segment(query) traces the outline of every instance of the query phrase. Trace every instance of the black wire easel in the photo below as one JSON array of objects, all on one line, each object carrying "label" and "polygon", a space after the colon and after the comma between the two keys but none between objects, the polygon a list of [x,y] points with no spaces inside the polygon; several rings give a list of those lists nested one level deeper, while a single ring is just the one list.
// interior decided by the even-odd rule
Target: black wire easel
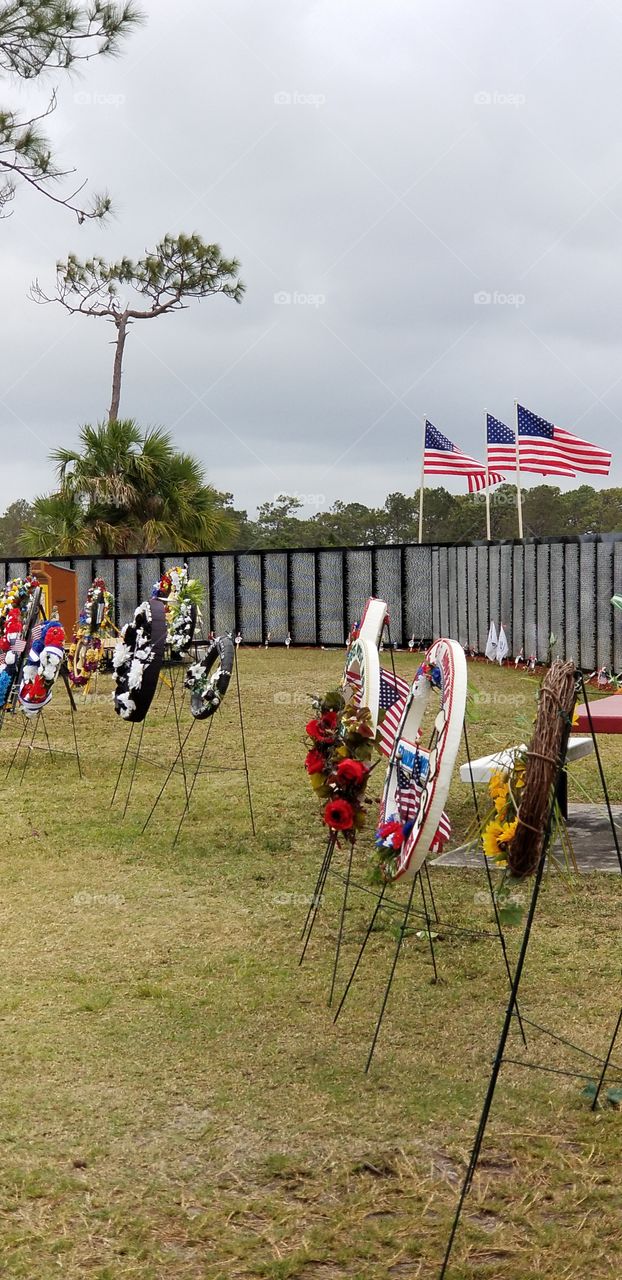
[{"label": "black wire easel", "polygon": [[[53,762],[55,755],[75,755],[79,779],[83,778],[75,719],[76,715],[76,707],[72,692],[67,681],[66,672],[62,672],[70,701],[70,715],[74,748],[73,752],[64,751],[60,748],[52,746],[49,734],[44,709],[32,716],[28,716],[22,712],[22,730],[5,774],[5,781],[9,779],[11,773],[16,764],[19,753],[22,748],[27,752],[20,776],[20,785],[23,780],[29,765],[34,750],[47,751]],[[45,745],[34,742],[40,725],[43,730]],[[28,739],[28,731],[32,731]]]},{"label": "black wire easel", "polygon": [[[127,814],[139,762],[166,770],[166,775],[142,827],[141,835],[146,831],[171,781],[180,775],[183,783],[184,802],[171,849],[176,847],[199,777],[217,773],[232,773],[244,775],[246,795],[252,835],[257,836],[252,795],[237,653],[237,647],[234,651],[234,668],[236,696],[243,764],[239,766],[203,765],[214,724],[220,714],[220,709],[205,721],[192,718],[187,729],[182,734],[183,692],[177,689],[183,666],[178,660],[166,661],[162,669],[172,673],[168,703],[164,712],[165,719],[172,707],[177,741],[177,749],[170,766],[141,755],[147,718],[141,723],[138,744],[135,751],[130,750],[136,724],[131,724],[110,804],[113,806],[120,787],[122,775],[128,758],[132,760],[129,785],[124,800],[123,819]],[[206,727],[196,763],[192,766],[187,757],[188,744],[197,725]],[[194,646],[196,655],[199,648],[208,642],[197,641]],[[166,682],[160,672],[160,685],[166,689]],[[157,697],[162,696],[159,689]]]},{"label": "black wire easel", "polygon": [[[334,868],[334,856],[339,844],[336,834],[332,833],[328,839],[301,935],[303,946],[298,965],[304,962],[329,876],[341,880],[343,891],[327,1006],[332,1007],[342,946],[345,915],[351,890],[356,889],[376,898],[373,912],[333,1019],[335,1024],[341,1014],[381,911],[392,911],[401,917],[394,953],[365,1067],[365,1073],[369,1072],[388,1003],[402,947],[413,916],[419,917],[423,926],[419,933],[427,940],[435,984],[440,981],[434,944],[435,926],[442,926],[444,933],[459,931],[480,937],[496,937],[500,943],[504,966],[510,989],[512,984],[512,974],[489,862],[482,853],[495,922],[495,931],[479,930],[461,930],[451,923],[442,923],[439,917],[426,859],[412,880],[406,904],[397,901],[386,893],[390,882],[383,883],[379,892],[352,879],[354,846],[350,843],[345,874]],[[478,828],[481,824],[479,805],[471,766],[472,762],[465,718],[463,725],[463,734],[471,784],[472,797]],[[394,682],[397,689],[394,648],[387,623],[387,639]],[[517,1009],[517,1019],[524,1046],[527,1042],[521,1015]],[[421,893],[421,909],[414,906],[416,889]],[[378,768],[379,760],[372,768]]]},{"label": "black wire easel", "polygon": [[[551,841],[557,792],[556,786],[552,795],[542,849],[533,884],[533,888],[519,955],[514,973],[508,1002],[481,1113],[439,1275],[439,1280],[445,1280],[465,1201],[472,1184],[479,1160],[503,1061],[552,1074],[592,1080],[593,1076],[507,1056],[506,1049],[513,1022],[517,1014],[519,989],[525,966],[547,857]],[[557,1035],[523,1016],[523,1022],[568,1048],[598,1064],[601,1068],[592,1103],[592,1110],[596,1109],[608,1069],[612,1067],[622,1076],[622,1065],[613,1062],[613,1053],[622,1023],[622,1008],[616,1022],[605,1056],[601,1059],[564,1037]],[[591,713],[583,673],[577,672],[577,689],[583,696],[589,725],[594,744],[597,765],[619,865],[622,872],[622,853]],[[557,770],[557,784],[564,768],[572,724],[570,718],[564,730]]]}]

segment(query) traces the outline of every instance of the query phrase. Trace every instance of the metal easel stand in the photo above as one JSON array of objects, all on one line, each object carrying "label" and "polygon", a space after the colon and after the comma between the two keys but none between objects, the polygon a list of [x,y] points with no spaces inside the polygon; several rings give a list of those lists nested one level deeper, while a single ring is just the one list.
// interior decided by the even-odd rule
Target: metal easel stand
[{"label": "metal easel stand", "polygon": [[[471,1187],[478,1164],[499,1077],[504,1060],[509,1063],[548,1073],[580,1078],[591,1079],[586,1073],[566,1070],[543,1063],[528,1062],[523,1059],[507,1057],[506,1048],[513,1021],[518,1012],[518,994],[524,970],[546,862],[554,827],[557,792],[556,786],[551,801],[541,855],[535,876],[530,904],[520,951],[514,973],[507,1007],[480,1118],[450,1232],[438,1280],[445,1280],[465,1200]],[[613,1061],[613,1052],[622,1024],[622,1009],[616,1022],[605,1056],[601,1059],[562,1036],[557,1035],[523,1015],[523,1022],[558,1043],[599,1065],[600,1073],[592,1103],[592,1110],[596,1109],[608,1069],[612,1068],[622,1076],[622,1065]],[[584,697],[603,793],[619,863],[622,872],[622,856],[601,758],[590,710],[584,678],[578,673],[578,683]],[[568,743],[572,727],[570,723],[566,726],[558,768],[558,779],[565,766]]]},{"label": "metal easel stand", "polygon": [[[74,751],[70,752],[52,746],[43,709],[31,717],[22,712],[22,730],[5,775],[7,781],[16,764],[20,749],[24,748],[26,754],[19,781],[21,785],[31,760],[34,750],[46,751],[53,763],[55,755],[75,755],[80,781],[83,777],[75,719],[77,710],[65,665],[58,678],[63,680],[70,706],[70,713]],[[46,744],[34,743],[41,723]],[[18,709],[17,705],[8,712],[15,717]],[[29,737],[28,730],[32,730]]]},{"label": "metal easel stand", "polygon": [[200,722],[193,718],[183,734],[181,720],[183,709],[183,699],[178,689],[179,675],[171,682],[169,702],[164,715],[173,707],[178,749],[169,767],[140,756],[146,720],[142,723],[137,751],[131,753],[130,748],[134,726],[131,726],[111,802],[113,804],[119,788],[121,776],[128,756],[133,757],[133,765],[123,811],[123,818],[127,812],[135,778],[138,761],[166,770],[166,775],[142,827],[144,834],[156,812],[172,779],[181,773],[185,799],[171,848],[176,847],[199,777],[211,774],[226,772],[236,773],[244,776],[249,816],[252,833],[256,837],[256,827],[254,814],[237,657],[235,650],[234,665],[241,747],[243,766],[224,766],[212,765],[204,767],[205,756],[215,721],[220,711],[208,719],[198,758],[194,767],[187,759],[187,746],[194,729]]},{"label": "metal easel stand", "polygon": [[[499,941],[504,968],[510,989],[513,978],[493,882],[488,860],[484,858],[488,890],[494,914],[495,932],[465,929],[452,923],[446,924],[440,919],[426,860],[412,881],[406,905],[386,896],[388,884],[384,884],[380,893],[367,889],[376,899],[374,910],[335,1015],[334,1022],[339,1018],[381,911],[395,911],[400,917],[395,950],[381,1004],[364,1072],[369,1071],[387,1007],[404,939],[412,928],[411,919],[414,915],[422,919],[423,927],[418,931],[428,942],[433,973],[433,983],[437,985],[439,978],[434,941],[435,929],[442,929],[443,933],[454,932],[472,934],[482,938],[493,936]],[[332,1003],[342,938],[344,912],[351,881],[351,861],[345,878],[344,901],[341,914],[330,996],[328,1003]],[[481,818],[475,786],[471,775],[472,796],[478,831],[481,826]],[[525,1047],[527,1042],[522,1018],[517,1007],[517,1021]],[[463,728],[467,759],[470,766],[471,758],[466,723]],[[323,886],[328,875],[339,876],[329,861],[324,870]],[[421,910],[414,906],[416,888],[421,892]],[[321,898],[317,885],[314,899]]]},{"label": "metal easel stand", "polygon": [[[122,816],[123,820],[127,813],[133,789],[142,748],[145,730],[148,718],[148,714],[140,724],[140,732],[136,750],[132,752],[131,748],[136,722],[131,723],[109,807],[114,805],[120,786],[123,773],[128,757],[132,762],[129,783],[125,798]],[[168,713],[171,705],[173,706],[176,732],[178,743],[178,752],[171,770],[171,774],[175,765],[180,759],[184,783],[185,794],[188,799],[188,791],[180,723],[181,705],[176,693],[176,685],[179,678],[177,672],[169,684],[163,672],[176,665],[169,662],[164,662],[158,677],[158,686],[155,701],[159,699],[162,689],[168,685],[170,691],[168,703],[164,713],[165,718]],[[155,763],[146,757],[142,757],[142,763]],[[165,767],[158,764],[156,767]]]}]

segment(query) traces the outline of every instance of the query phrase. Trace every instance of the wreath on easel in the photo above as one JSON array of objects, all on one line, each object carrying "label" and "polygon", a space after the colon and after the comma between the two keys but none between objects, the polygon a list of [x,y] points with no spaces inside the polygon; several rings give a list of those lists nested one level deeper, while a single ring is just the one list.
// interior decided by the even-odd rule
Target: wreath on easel
[{"label": "wreath on easel", "polygon": [[103,579],[97,577],[89,589],[84,607],[73,633],[68,655],[68,673],[71,684],[76,688],[82,688],[88,685],[93,675],[103,668],[105,660],[105,653],[102,637],[106,633],[111,634],[114,628],[113,616],[114,600]]},{"label": "wreath on easel", "polygon": [[197,625],[202,620],[200,609],[203,602],[203,586],[197,579],[189,578],[188,567],[184,565],[171,568],[164,573],[154,588],[152,597],[166,601],[167,641],[173,658],[180,657],[189,650],[193,640]]},{"label": "wreath on easel", "polygon": [[62,668],[65,656],[64,646],[65,636],[64,629],[58,621],[52,620],[33,625],[31,633],[31,644],[22,669],[18,693],[18,706],[28,716],[38,715],[51,701],[54,687]]},{"label": "wreath on easel", "polygon": [[[462,648],[456,641],[440,639],[428,650],[415,679],[396,734],[387,771],[376,838],[381,880],[392,881],[402,878],[411,879],[418,873],[429,851],[439,851],[450,835],[450,826],[444,810],[461,737],[466,706],[467,678],[466,659]],[[441,705],[435,718],[433,739],[429,751],[420,748],[421,727],[426,709],[431,699],[438,696]]]},{"label": "wreath on easel", "polygon": [[576,699],[576,671],[574,663],[556,660],[546,674],[540,689],[534,732],[528,749],[517,754],[511,770],[494,773],[489,785],[489,792],[495,811],[482,830],[482,845],[485,855],[513,879],[518,880],[534,874],[538,867],[551,814],[552,797],[559,774],[564,765],[564,757]]},{"label": "wreath on easel", "polygon": [[19,682],[24,661],[24,653],[28,646],[32,630],[39,616],[41,593],[38,581],[33,575],[25,578],[17,578],[8,582],[0,594],[0,709],[5,707],[11,698]]},{"label": "wreath on easel", "polygon": [[156,598],[138,605],[131,623],[125,625],[115,648],[113,659],[116,686],[114,696],[115,711],[123,719],[136,724],[144,720],[155,695],[166,643],[166,610],[164,601]]},{"label": "wreath on easel", "polygon": [[316,716],[306,724],[306,733],[310,743],[305,760],[305,766],[312,787],[317,797],[322,803],[322,820],[332,833],[353,843],[366,820],[365,797],[376,740],[371,711],[366,707],[357,707],[346,703],[341,691],[337,690],[311,700]]},{"label": "wreath on easel", "polygon": [[234,643],[229,635],[214,638],[209,644],[203,659],[189,667],[183,686],[191,692],[190,707],[192,716],[196,719],[201,720],[208,718],[218,709],[228,689],[235,659]]}]

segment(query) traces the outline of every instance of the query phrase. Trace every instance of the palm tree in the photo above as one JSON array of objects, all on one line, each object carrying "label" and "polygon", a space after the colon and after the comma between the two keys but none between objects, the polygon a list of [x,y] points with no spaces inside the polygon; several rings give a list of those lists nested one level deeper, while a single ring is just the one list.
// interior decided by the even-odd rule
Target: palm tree
[{"label": "palm tree", "polygon": [[205,483],[201,464],[191,456],[177,451],[168,432],[158,428],[143,433],[133,420],[123,420],[81,428],[79,450],[57,449],[51,456],[57,467],[59,491],[35,502],[35,520],[23,536],[23,546],[33,554],[60,554],[61,542],[66,554],[99,551],[105,554],[167,550],[185,552],[222,549],[229,547],[237,534],[237,522],[216,489]]},{"label": "palm tree", "polygon": [[64,556],[74,554],[87,554],[95,549],[90,529],[86,527],[82,507],[71,497],[58,493],[39,497],[34,500],[32,521],[23,531],[19,537],[18,541],[25,554],[31,558],[38,557]]}]

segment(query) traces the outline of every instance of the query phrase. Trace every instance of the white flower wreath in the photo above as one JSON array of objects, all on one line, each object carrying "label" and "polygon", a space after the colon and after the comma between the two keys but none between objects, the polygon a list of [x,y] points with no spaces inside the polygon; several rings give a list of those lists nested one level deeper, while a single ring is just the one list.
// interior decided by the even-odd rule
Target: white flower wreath
[{"label": "white flower wreath", "polygon": [[129,719],[136,710],[136,703],[131,696],[132,692],[141,688],[145,671],[154,659],[155,651],[150,639],[152,612],[148,602],[144,602],[135,610],[133,622],[125,626],[115,648],[113,660],[117,690],[115,696],[116,709],[122,718]]}]

